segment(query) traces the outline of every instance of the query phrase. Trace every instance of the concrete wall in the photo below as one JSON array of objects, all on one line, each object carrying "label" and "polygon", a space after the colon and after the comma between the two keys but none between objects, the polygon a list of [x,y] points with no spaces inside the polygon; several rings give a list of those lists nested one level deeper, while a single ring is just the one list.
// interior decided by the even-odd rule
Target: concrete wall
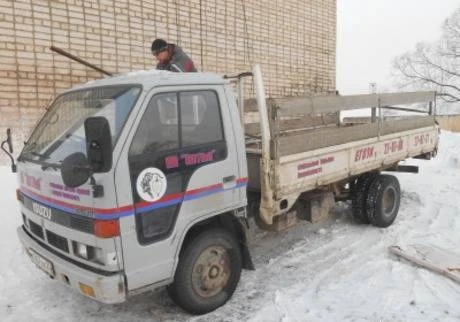
[{"label": "concrete wall", "polygon": [[102,77],[99,73],[50,51],[49,46],[55,45],[107,70],[116,73],[153,68],[154,62],[150,50],[151,41],[158,36],[181,45],[192,57],[199,70],[228,74],[249,70],[252,62],[261,62],[268,94],[274,96],[335,91],[336,29],[336,0],[228,0],[224,1],[186,0],[129,0],[112,1],[104,0],[0,0],[0,139],[8,126],[13,130],[16,146],[26,138],[31,128],[54,96],[65,89],[92,79]]}]

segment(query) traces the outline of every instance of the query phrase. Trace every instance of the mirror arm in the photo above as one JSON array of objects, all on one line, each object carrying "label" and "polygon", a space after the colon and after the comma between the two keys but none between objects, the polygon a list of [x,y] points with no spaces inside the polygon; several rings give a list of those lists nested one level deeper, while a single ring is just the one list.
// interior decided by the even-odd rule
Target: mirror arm
[{"label": "mirror arm", "polygon": [[94,199],[95,198],[100,198],[104,196],[104,187],[101,185],[97,184],[93,175],[93,173],[91,173],[90,176],[90,183],[92,187],[92,191]]},{"label": "mirror arm", "polygon": [[12,155],[4,148],[4,145],[8,142],[8,138],[7,140],[4,140],[1,144],[1,149],[7,154],[11,161],[11,169],[13,173],[16,173],[17,171],[17,167],[14,161],[14,159]]}]

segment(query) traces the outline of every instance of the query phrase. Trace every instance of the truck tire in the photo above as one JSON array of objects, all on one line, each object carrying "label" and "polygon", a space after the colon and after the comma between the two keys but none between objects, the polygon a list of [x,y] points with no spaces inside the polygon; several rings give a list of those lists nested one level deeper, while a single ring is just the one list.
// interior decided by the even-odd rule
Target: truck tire
[{"label": "truck tire", "polygon": [[223,229],[214,228],[205,231],[190,240],[181,254],[173,283],[168,288],[168,293],[175,303],[186,311],[193,314],[203,314],[212,311],[221,306],[229,300],[236,288],[239,281],[242,267],[242,259],[240,249],[237,242],[232,234]]},{"label": "truck tire", "polygon": [[366,173],[358,177],[358,178],[353,185],[352,192],[352,212],[353,218],[357,223],[362,224],[369,224],[370,222],[367,211],[367,204],[366,204],[369,188],[373,182],[374,182],[378,175],[377,173]]},{"label": "truck tire", "polygon": [[401,194],[399,181],[395,176],[389,175],[379,175],[374,182],[370,185],[367,201],[368,212],[370,223],[375,226],[384,228],[389,226],[394,222],[399,210]]}]

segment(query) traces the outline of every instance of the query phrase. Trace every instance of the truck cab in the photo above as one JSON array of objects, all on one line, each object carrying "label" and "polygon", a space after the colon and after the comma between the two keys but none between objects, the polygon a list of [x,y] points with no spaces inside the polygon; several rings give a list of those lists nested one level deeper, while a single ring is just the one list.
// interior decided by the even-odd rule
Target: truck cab
[{"label": "truck cab", "polygon": [[52,278],[59,280],[89,297],[105,303],[123,302],[127,296],[169,284],[169,291],[176,303],[192,313],[207,312],[223,304],[231,295],[236,287],[242,267],[251,268],[252,264],[246,247],[244,225],[246,198],[247,172],[244,136],[236,102],[228,82],[218,75],[192,73],[182,74],[159,71],[133,73],[95,81],[66,92],[57,97],[33,131],[18,159],[19,198],[24,225],[18,227],[18,235],[32,261]]}]

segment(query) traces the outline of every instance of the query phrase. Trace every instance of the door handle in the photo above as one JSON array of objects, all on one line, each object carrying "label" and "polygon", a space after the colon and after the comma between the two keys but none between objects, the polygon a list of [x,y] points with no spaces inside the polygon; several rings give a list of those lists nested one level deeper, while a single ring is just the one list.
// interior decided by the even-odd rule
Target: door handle
[{"label": "door handle", "polygon": [[236,176],[235,175],[231,175],[231,176],[224,177],[223,179],[223,183],[228,183],[236,180]]}]

